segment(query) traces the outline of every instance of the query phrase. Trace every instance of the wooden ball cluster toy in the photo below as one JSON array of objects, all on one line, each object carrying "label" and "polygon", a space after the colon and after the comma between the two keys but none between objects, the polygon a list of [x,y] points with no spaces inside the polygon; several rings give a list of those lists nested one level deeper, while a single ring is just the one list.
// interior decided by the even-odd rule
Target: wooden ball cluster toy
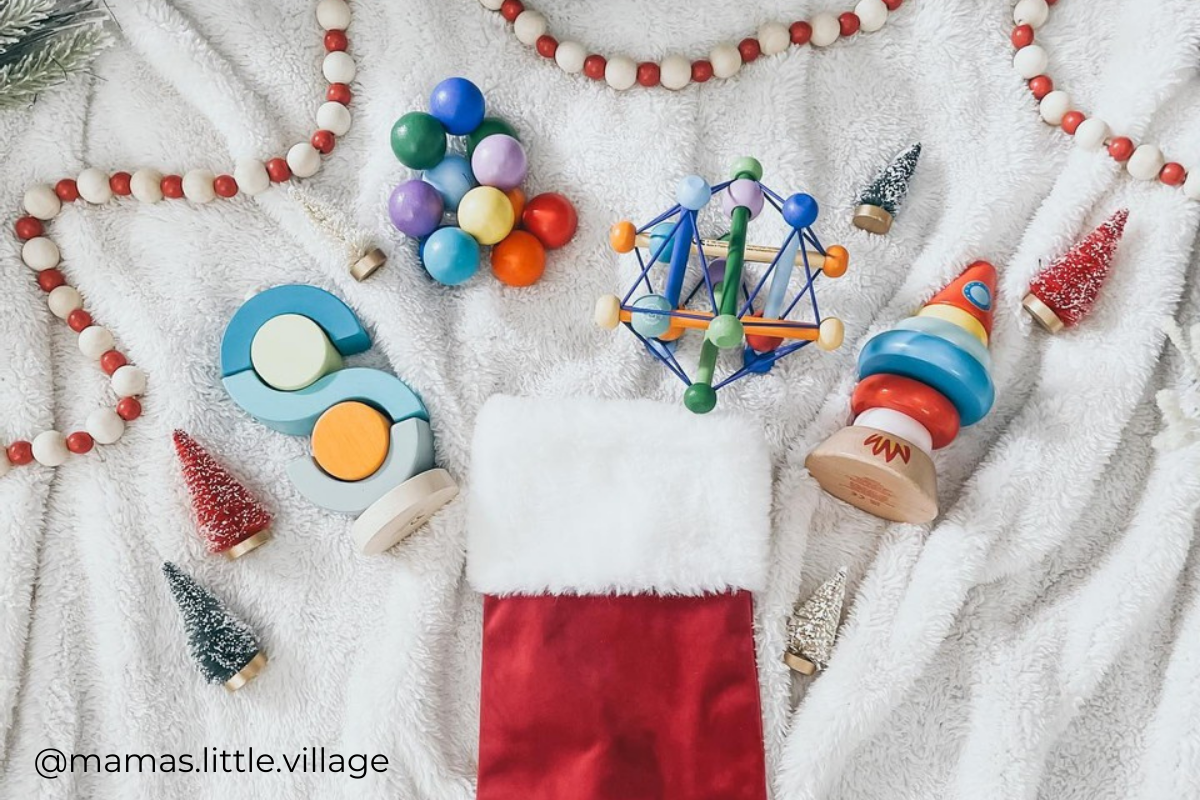
[{"label": "wooden ball cluster toy", "polygon": [[239,308],[226,327],[221,346],[222,383],[235,403],[266,426],[289,435],[311,436],[312,455],[289,463],[288,473],[294,485],[309,501],[330,511],[357,516],[350,533],[364,554],[380,553],[414,532],[459,491],[447,471],[435,468],[433,442],[428,413],[418,396],[399,378],[376,369],[343,366],[343,357],[369,350],[372,341],[351,309],[332,294],[313,286],[296,284],[274,287],[252,297]]},{"label": "wooden ball cluster toy", "polygon": [[893,521],[925,523],[937,516],[936,474],[930,453],[953,442],[961,426],[973,425],[989,413],[994,401],[994,387],[990,375],[989,339],[991,332],[997,272],[989,262],[979,261],[970,265],[956,280],[932,298],[917,315],[868,340],[858,359],[859,381],[850,400],[854,423],[833,435],[807,457],[806,466],[826,491],[868,512]]},{"label": "wooden ball cluster toy", "polygon": [[407,167],[421,171],[421,176],[399,184],[390,195],[387,211],[396,229],[419,241],[419,257],[426,270],[435,280],[447,285],[460,285],[475,275],[481,262],[481,247],[490,246],[493,275],[509,286],[529,286],[541,278],[545,270],[546,251],[563,247],[574,237],[578,222],[576,210],[565,196],[550,191],[527,200],[521,186],[527,174],[527,155],[514,127],[498,117],[485,117],[485,100],[479,88],[466,78],[451,77],[434,87],[428,112],[409,112],[398,119],[391,130],[391,145],[396,158]]},{"label": "wooden ball cluster toy", "polygon": [[[848,268],[848,252],[840,246],[823,247],[812,229],[820,213],[816,199],[800,192],[784,198],[762,183],[762,165],[748,156],[735,162],[730,179],[714,186],[698,175],[687,176],[678,183],[675,205],[640,227],[625,219],[610,230],[610,244],[617,253],[635,253],[640,272],[623,297],[605,295],[596,302],[595,322],[606,330],[624,324],[651,354],[686,385],[684,405],[696,414],[714,409],[718,390],[747,375],[766,373],[780,359],[814,342],[823,350],[834,350],[842,343],[844,329],[841,320],[820,314],[814,282],[821,275],[839,278]],[[747,245],[748,225],[768,206],[780,215],[788,228],[780,247]],[[716,196],[730,225],[726,239],[703,239],[700,233],[700,214]],[[686,330],[704,331],[695,372],[689,375],[677,356],[678,344]],[[720,379],[716,373],[721,350],[737,352],[737,367]],[[745,267],[747,262],[766,265],[759,276],[751,276]],[[796,268],[802,268],[798,289],[791,288]],[[811,310],[811,319],[800,319]]]}]

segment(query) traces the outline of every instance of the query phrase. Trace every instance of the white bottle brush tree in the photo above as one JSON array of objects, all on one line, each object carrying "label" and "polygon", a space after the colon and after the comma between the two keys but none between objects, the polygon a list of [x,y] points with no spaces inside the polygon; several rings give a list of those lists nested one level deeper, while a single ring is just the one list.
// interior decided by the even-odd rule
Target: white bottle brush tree
[{"label": "white bottle brush tree", "polygon": [[108,14],[91,0],[0,0],[0,108],[27,106],[36,100],[39,94],[64,81],[73,73],[87,68],[95,57],[111,40],[103,26]]}]

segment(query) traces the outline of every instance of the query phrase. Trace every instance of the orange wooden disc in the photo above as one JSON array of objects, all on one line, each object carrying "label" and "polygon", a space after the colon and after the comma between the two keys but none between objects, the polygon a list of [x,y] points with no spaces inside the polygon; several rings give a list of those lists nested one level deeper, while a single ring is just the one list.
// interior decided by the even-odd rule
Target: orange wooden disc
[{"label": "orange wooden disc", "polygon": [[376,472],[384,462],[389,448],[390,428],[388,420],[381,412],[361,402],[349,401],[334,405],[318,418],[312,434],[313,458],[324,471],[335,478],[347,481],[357,481],[368,477]]}]

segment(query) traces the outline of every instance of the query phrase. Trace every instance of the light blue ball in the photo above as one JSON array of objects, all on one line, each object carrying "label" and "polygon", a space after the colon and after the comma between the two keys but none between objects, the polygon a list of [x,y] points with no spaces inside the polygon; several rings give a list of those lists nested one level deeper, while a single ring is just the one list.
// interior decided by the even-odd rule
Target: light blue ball
[{"label": "light blue ball", "polygon": [[712,191],[708,182],[698,175],[690,175],[681,179],[677,187],[676,200],[685,210],[698,211],[706,206],[711,198]]},{"label": "light blue ball", "polygon": [[[674,232],[675,226],[675,222],[662,222],[650,230],[650,255],[652,256]],[[662,251],[658,258],[659,263],[669,263],[673,247],[669,244]]]},{"label": "light blue ball", "polygon": [[794,229],[798,230],[812,226],[817,220],[819,213],[819,207],[817,201],[811,195],[804,193],[798,193],[790,196],[785,200],[782,209],[782,215],[786,223]]},{"label": "light blue ball", "polygon": [[635,309],[631,314],[631,325],[636,332],[646,338],[654,338],[665,334],[670,327],[671,321],[669,316],[665,313],[639,313],[636,309],[645,309],[661,312],[670,312],[673,308],[665,296],[657,294],[648,294],[638,298],[631,305]]},{"label": "light blue ball", "polygon": [[423,173],[422,178],[436,189],[441,196],[447,211],[456,211],[463,196],[477,185],[469,164],[463,156],[455,154],[446,156],[439,164]]},{"label": "light blue ball", "polygon": [[423,263],[430,276],[444,285],[459,285],[470,279],[478,270],[480,262],[480,248],[476,240],[467,233],[456,227],[443,227],[433,232],[423,243]]}]

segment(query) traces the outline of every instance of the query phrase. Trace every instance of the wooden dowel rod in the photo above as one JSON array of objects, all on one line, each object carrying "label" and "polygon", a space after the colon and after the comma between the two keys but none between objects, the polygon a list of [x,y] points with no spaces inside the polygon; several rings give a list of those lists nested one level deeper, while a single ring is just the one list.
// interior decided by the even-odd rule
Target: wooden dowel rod
[{"label": "wooden dowel rod", "polygon": [[[775,258],[779,248],[747,244],[745,248],[744,260],[757,263],[771,263]],[[710,258],[726,258],[728,253],[728,242],[721,240],[704,239],[702,242],[705,255]],[[822,267],[825,259],[824,255],[814,251],[807,251],[809,264],[814,270]],[[636,246],[645,248],[650,246],[651,242],[649,234],[643,233],[636,236]],[[794,265],[803,266],[804,253],[797,252]],[[694,242],[691,247],[691,253],[697,252]]]},{"label": "wooden dowel rod", "polygon": [[[754,320],[743,322],[746,332],[759,336],[799,340],[816,341],[819,336],[819,329],[787,326],[774,326]],[[672,327],[701,330],[706,329],[712,320],[712,316],[703,312],[688,311],[685,315],[678,312],[670,316]],[[620,322],[631,323],[632,315],[629,310],[623,308],[620,312]]]}]

